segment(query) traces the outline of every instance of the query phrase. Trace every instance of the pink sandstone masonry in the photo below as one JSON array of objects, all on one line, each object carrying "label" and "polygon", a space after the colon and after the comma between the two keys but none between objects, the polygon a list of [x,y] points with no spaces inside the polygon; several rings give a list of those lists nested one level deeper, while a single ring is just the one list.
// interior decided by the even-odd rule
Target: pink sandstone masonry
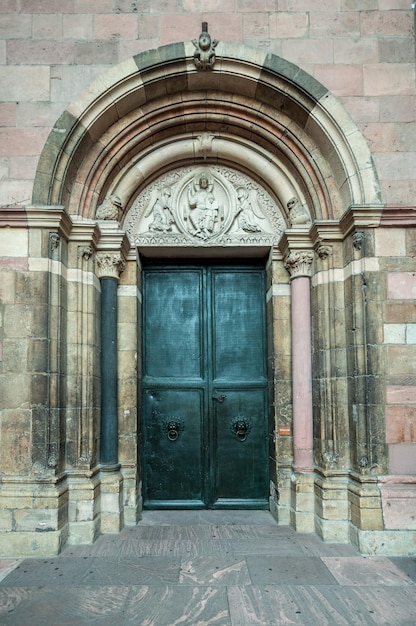
[{"label": "pink sandstone masonry", "polygon": [[30,197],[30,181],[34,176],[36,158],[58,114],[95,78],[108,68],[142,51],[162,45],[195,38],[203,21],[207,21],[211,32],[219,40],[247,44],[278,54],[303,68],[340,97],[369,141],[379,172],[384,201],[391,203],[409,203],[415,195],[414,164],[415,107],[414,14],[407,2],[362,2],[343,1],[319,2],[319,11],[315,2],[279,0],[259,3],[235,0],[209,3],[209,12],[204,12],[205,3],[197,1],[127,1],[84,2],[73,0],[58,3],[41,1],[15,1],[3,2],[0,14],[0,33],[3,58],[0,67],[2,94],[0,139],[2,176],[0,203],[26,202]]}]

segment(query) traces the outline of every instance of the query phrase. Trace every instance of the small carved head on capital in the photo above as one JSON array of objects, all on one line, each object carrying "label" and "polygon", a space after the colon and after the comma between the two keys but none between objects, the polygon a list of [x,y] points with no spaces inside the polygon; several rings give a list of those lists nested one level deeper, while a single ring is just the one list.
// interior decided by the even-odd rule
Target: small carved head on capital
[{"label": "small carved head on capital", "polygon": [[57,233],[51,232],[49,235],[49,239],[50,249],[53,250],[57,249],[59,247],[60,241],[60,235]]},{"label": "small carved head on capital", "polygon": [[353,245],[356,250],[361,251],[364,238],[364,232],[362,231],[357,231],[353,234],[352,239]]},{"label": "small carved head on capital", "polygon": [[317,250],[318,255],[321,259],[325,259],[332,255],[333,253],[333,248],[331,245],[325,244],[320,244]]},{"label": "small carved head on capital", "polygon": [[83,259],[85,261],[89,261],[89,260],[92,256],[94,251],[92,247],[93,246],[87,245],[85,246],[81,246],[79,249],[79,254]]}]

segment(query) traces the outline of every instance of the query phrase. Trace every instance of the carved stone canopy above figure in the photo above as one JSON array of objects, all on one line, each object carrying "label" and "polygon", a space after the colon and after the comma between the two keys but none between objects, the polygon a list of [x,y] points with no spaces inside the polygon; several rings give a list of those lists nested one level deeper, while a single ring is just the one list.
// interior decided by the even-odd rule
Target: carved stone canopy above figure
[{"label": "carved stone canopy above figure", "polygon": [[125,227],[132,242],[141,245],[233,245],[256,244],[276,245],[280,238],[284,229],[284,221],[277,205],[266,190],[246,175],[224,167],[213,166],[198,168],[190,167],[163,175],[139,194],[126,217]]}]

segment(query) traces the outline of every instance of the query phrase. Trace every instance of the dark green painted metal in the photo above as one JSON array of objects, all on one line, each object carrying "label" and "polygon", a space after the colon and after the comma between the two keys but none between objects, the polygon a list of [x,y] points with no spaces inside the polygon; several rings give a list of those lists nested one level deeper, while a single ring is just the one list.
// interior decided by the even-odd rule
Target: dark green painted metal
[{"label": "dark green painted metal", "polygon": [[101,415],[100,438],[100,462],[104,465],[116,465],[118,461],[118,425],[117,402],[118,393],[117,376],[117,279],[105,277],[101,279]]},{"label": "dark green painted metal", "polygon": [[143,331],[143,462],[144,504],[149,508],[237,508],[268,508],[268,458],[265,308],[265,271],[258,267],[195,266],[147,267],[144,272]]}]

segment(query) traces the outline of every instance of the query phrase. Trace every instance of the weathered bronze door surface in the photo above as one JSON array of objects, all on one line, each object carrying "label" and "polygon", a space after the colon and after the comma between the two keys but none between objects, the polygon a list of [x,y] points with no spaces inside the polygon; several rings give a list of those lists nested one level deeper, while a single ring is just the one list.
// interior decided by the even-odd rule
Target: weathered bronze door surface
[{"label": "weathered bronze door surface", "polygon": [[259,267],[195,266],[146,267],[144,273],[143,330],[143,476],[144,504],[149,508],[266,508],[268,504],[267,401],[264,270]]}]

